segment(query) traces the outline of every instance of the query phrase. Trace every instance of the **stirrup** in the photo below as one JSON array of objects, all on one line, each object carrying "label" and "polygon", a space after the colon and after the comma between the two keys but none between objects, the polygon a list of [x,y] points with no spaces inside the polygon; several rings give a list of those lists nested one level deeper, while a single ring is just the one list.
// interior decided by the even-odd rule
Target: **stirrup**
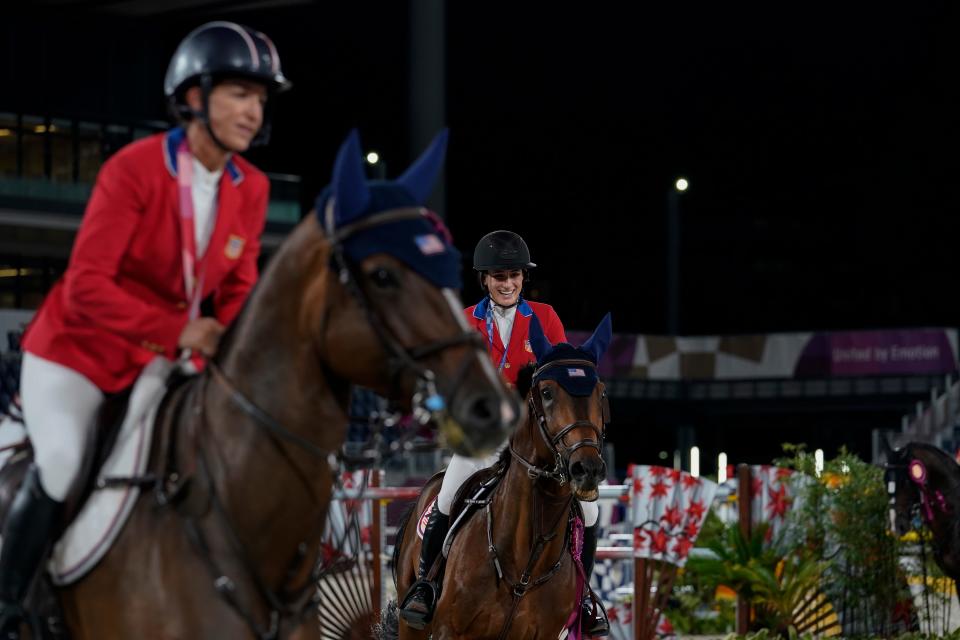
[{"label": "stirrup", "polygon": [[[406,595],[398,608],[400,617],[404,619],[411,628],[421,630],[432,620],[436,603],[439,595],[437,585],[427,579],[421,579],[412,584]],[[416,597],[423,594],[428,600],[424,602]]]},{"label": "stirrup", "polygon": [[[609,635],[610,631],[609,621],[602,603],[591,596],[589,596],[581,601],[583,620],[581,624],[581,628],[584,633],[590,636],[600,637]],[[593,607],[588,602],[592,603]]]}]

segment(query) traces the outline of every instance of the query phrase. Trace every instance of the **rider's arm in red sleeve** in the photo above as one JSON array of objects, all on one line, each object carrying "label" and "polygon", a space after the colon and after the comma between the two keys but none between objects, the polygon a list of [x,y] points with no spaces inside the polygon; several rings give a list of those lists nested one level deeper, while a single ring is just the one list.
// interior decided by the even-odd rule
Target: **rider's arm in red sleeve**
[{"label": "rider's arm in red sleeve", "polygon": [[[109,329],[138,345],[148,342],[167,348],[167,356],[172,356],[180,333],[186,321],[186,317],[148,303],[125,291],[117,285],[117,277],[122,259],[136,231],[146,206],[144,185],[136,178],[135,169],[123,156],[116,156],[101,169],[77,235],[64,281],[67,314],[82,323],[88,323]],[[171,274],[172,279],[180,274]]]},{"label": "rider's arm in red sleeve", "polygon": [[546,306],[546,317],[541,318],[544,334],[552,344],[556,344],[560,342],[567,342],[565,331],[561,321],[559,317],[552,306]]},{"label": "rider's arm in red sleeve", "polygon": [[219,322],[225,326],[230,325],[241,309],[258,278],[258,268],[257,263],[261,246],[260,239],[265,225],[269,198],[269,183],[264,177],[264,184],[253,206],[253,211],[257,212],[258,221],[250,236],[246,240],[238,265],[227,274],[215,293],[214,303],[215,313]]}]

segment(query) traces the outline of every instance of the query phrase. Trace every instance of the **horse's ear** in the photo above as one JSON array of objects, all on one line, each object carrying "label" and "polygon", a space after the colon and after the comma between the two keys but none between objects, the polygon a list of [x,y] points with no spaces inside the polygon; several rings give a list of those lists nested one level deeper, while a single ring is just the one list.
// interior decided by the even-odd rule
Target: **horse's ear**
[{"label": "horse's ear", "polygon": [[429,146],[396,182],[407,190],[410,195],[414,197],[417,203],[423,204],[430,196],[444,162],[448,136],[448,129],[444,128],[433,140]]},{"label": "horse's ear", "polygon": [[579,349],[592,355],[595,363],[599,364],[600,360],[604,354],[612,338],[612,329],[611,314],[608,312],[600,322],[592,335]]},{"label": "horse's ear", "polygon": [[335,161],[332,183],[332,195],[335,200],[335,218],[338,226],[350,222],[366,211],[370,201],[370,192],[366,182],[359,135],[356,129],[353,128],[341,146]]},{"label": "horse's ear", "polygon": [[531,348],[538,362],[541,362],[548,352],[552,349],[552,345],[544,333],[542,327],[536,314],[532,314],[529,329],[529,340]]}]

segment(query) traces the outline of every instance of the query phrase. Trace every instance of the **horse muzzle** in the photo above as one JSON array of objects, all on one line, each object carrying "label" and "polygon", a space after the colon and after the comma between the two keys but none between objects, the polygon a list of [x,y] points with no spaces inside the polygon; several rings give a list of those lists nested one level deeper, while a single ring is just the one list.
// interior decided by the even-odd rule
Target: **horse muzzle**
[{"label": "horse muzzle", "polygon": [[596,501],[599,496],[599,484],[605,478],[606,468],[604,460],[598,455],[585,455],[579,457],[568,464],[568,470],[572,489],[575,496],[578,500],[589,501]]},{"label": "horse muzzle", "polygon": [[511,393],[467,393],[452,409],[452,415],[441,422],[440,429],[444,436],[449,447],[458,454],[470,457],[479,457],[490,453],[500,447],[518,423],[522,416],[519,403]]}]

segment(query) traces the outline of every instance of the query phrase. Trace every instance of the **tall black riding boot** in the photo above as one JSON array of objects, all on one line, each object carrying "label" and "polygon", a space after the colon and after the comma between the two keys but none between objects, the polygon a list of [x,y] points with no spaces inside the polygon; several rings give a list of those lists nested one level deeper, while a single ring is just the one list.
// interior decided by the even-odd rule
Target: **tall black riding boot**
[{"label": "tall black riding boot", "polygon": [[[593,612],[592,600],[588,592],[584,597],[581,605],[583,610],[581,629],[586,634],[592,636],[607,636],[609,632],[609,623],[602,603],[597,599],[596,604],[596,616]],[[584,569],[587,586],[589,584],[594,564],[598,538],[597,525],[584,528],[584,541],[581,559]]]},{"label": "tall black riding boot", "polygon": [[432,618],[438,592],[438,586],[427,580],[427,575],[441,551],[443,543],[449,528],[449,516],[441,513],[435,504],[424,530],[419,563],[418,580],[411,587],[401,606],[400,615],[410,627],[417,629],[423,629]]},{"label": "tall black riding boot", "polygon": [[51,499],[42,488],[37,467],[32,464],[8,512],[2,534],[2,550],[0,554],[0,640],[18,640],[20,624],[24,616],[22,602],[41,563],[46,554],[53,532],[62,512],[62,503]]}]

